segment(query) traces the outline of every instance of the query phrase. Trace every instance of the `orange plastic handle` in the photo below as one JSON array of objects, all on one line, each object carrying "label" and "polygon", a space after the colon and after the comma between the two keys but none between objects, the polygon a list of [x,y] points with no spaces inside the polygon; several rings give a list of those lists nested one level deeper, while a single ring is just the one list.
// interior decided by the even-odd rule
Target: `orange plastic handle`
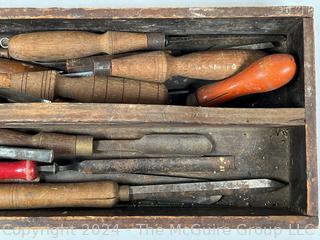
[{"label": "orange plastic handle", "polygon": [[198,89],[195,95],[200,106],[217,106],[224,102],[231,100],[238,97],[250,94],[268,92],[281,87],[288,83],[294,76],[296,72],[296,64],[292,55],[286,54],[273,54],[262,58],[252,64],[247,68],[239,73],[225,80],[212,84],[203,86]]}]

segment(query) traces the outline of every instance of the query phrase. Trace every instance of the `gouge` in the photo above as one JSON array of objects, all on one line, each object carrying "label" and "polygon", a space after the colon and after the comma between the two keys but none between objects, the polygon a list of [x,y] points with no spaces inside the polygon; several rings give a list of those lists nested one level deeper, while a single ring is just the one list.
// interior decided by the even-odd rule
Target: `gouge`
[{"label": "gouge", "polygon": [[107,56],[95,56],[88,58],[66,60],[66,68],[67,72],[86,72],[91,71],[96,75],[109,75],[128,78],[162,83],[174,76],[179,76],[207,80],[220,80],[228,77],[240,71],[256,60],[266,55],[262,51],[239,50],[217,50],[215,51],[210,51],[198,52],[184,55],[180,57],[174,57],[163,51],[156,51],[126,56],[112,59]]},{"label": "gouge", "polygon": [[93,55],[100,53],[114,54],[144,49],[184,49],[184,48],[197,50],[211,48],[218,48],[268,42],[268,41],[275,42],[284,41],[284,36],[268,35],[263,36],[259,35],[228,35],[224,36],[210,35],[167,36],[163,33],[146,33],[116,32],[110,31],[103,34],[97,34],[89,32],[79,31],[47,31],[45,32],[38,32],[19,34],[9,38],[2,38],[0,42],[1,46],[8,48],[8,53],[2,55],[11,57],[19,60],[30,61],[53,61],[65,59],[76,58]]},{"label": "gouge", "polygon": [[[196,102],[202,106],[217,106],[225,102],[244,95],[267,92],[274,90],[283,86],[293,79],[296,72],[296,64],[293,56],[286,54],[273,54],[262,58],[253,63],[247,68],[239,73],[225,80],[213,84],[201,86],[195,93]],[[190,94],[189,103],[194,102],[194,96]]]},{"label": "gouge", "polygon": [[37,71],[46,70],[46,68],[44,67],[39,66],[30,64],[29,63],[21,62],[13,60],[6,59],[2,58],[0,58],[0,73],[16,73],[20,72]]},{"label": "gouge", "polygon": [[26,146],[40,148],[50,149],[54,150],[55,156],[77,157],[82,156],[92,156],[93,153],[106,152],[109,157],[121,158],[130,157],[146,157],[189,156],[201,156],[209,154],[213,151],[213,144],[205,135],[191,134],[154,134],[146,135],[139,139],[131,140],[93,140],[93,137],[81,135],[69,135],[53,133],[47,133],[43,132],[33,135],[26,134],[16,131],[5,129],[0,129],[0,145],[13,146]]},{"label": "gouge", "polygon": [[168,90],[163,84],[140,81],[106,76],[102,77],[90,77],[72,78],[61,75],[54,71],[38,71],[36,72],[29,72],[6,74],[0,75],[0,88],[9,88],[27,95],[38,98],[53,100],[56,98],[66,98],[76,100],[82,102],[94,102],[129,103],[163,104],[167,103],[168,94]]},{"label": "gouge", "polygon": [[120,201],[138,201],[142,200],[153,201],[169,201],[171,198],[176,199],[180,197],[184,197],[222,195],[231,195],[238,192],[252,191],[258,193],[260,192],[273,191],[284,186],[284,184],[270,179],[252,179],[248,180],[235,180],[227,181],[203,182],[157,185],[137,186],[132,186],[124,185],[120,186],[115,182],[108,181],[81,183],[65,183],[61,184],[45,183],[15,184],[0,184],[0,209],[21,209],[44,208],[69,207],[94,207],[107,208],[114,207]]},{"label": "gouge", "polygon": [[49,163],[53,162],[54,154],[53,150],[41,149],[24,148],[12,147],[4,146],[0,146],[0,158],[13,159],[20,159],[33,160],[39,162]]}]

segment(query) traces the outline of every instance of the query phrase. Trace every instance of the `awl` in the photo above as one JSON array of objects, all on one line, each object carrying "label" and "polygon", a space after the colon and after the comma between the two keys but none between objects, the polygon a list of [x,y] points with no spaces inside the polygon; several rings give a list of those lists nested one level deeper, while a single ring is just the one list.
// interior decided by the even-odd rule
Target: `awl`
[{"label": "awl", "polygon": [[145,157],[189,156],[202,156],[211,153],[214,148],[212,141],[203,135],[193,134],[156,134],[144,135],[141,139],[127,140],[94,140],[92,136],[78,135],[69,135],[54,133],[47,133],[43,132],[33,135],[6,129],[0,129],[0,145],[15,146],[26,146],[30,147],[50,149],[54,150],[55,156],[62,157],[74,157],[85,156],[89,157],[96,153],[98,153],[108,158]]},{"label": "awl", "polygon": [[139,186],[132,186],[124,185],[120,186],[115,182],[108,181],[81,183],[71,183],[55,184],[51,183],[11,184],[0,184],[0,209],[21,209],[44,208],[69,207],[96,207],[107,208],[114,207],[120,201],[170,201],[171,198],[176,199],[180,197],[192,198],[194,196],[231,195],[235,193],[242,192],[253,191],[257,193],[260,192],[273,191],[284,186],[284,184],[270,179],[252,179],[248,180],[242,180],[188,183]]}]

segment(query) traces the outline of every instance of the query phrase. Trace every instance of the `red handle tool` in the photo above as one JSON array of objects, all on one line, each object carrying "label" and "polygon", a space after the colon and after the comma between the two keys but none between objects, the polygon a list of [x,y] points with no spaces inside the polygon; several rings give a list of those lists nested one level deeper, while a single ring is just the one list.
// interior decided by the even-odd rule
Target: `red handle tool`
[{"label": "red handle tool", "polygon": [[36,162],[27,160],[21,160],[23,161],[9,162],[0,162],[0,179],[3,180],[22,180],[31,181],[37,179],[38,177]]}]

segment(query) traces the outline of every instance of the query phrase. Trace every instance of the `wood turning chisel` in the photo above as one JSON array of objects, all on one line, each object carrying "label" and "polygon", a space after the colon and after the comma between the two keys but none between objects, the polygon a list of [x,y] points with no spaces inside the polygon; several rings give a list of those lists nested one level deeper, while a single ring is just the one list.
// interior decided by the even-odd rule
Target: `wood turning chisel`
[{"label": "wood turning chisel", "polygon": [[94,56],[86,58],[74,59],[67,59],[65,69],[68,72],[93,72],[94,75],[100,75],[104,76],[108,75],[153,82],[163,83],[171,77],[176,76],[206,80],[220,80],[231,76],[248,66],[256,60],[266,55],[264,51],[244,50],[215,50],[213,51],[203,51],[187,54],[177,57],[172,56],[168,53],[164,51],[155,51],[114,58],[104,55]]},{"label": "wood turning chisel", "polygon": [[148,33],[118,32],[110,31],[103,34],[98,34],[90,32],[80,31],[45,31],[43,32],[34,32],[19,34],[8,37],[2,37],[0,41],[1,47],[5,48],[9,51],[1,53],[1,56],[14,58],[19,60],[28,61],[54,61],[66,59],[77,58],[94,55],[101,53],[114,54],[139,50],[146,49],[152,49],[156,50],[167,49],[187,49],[195,51],[208,49],[225,48],[233,46],[237,46],[260,43],[271,42],[281,42],[285,40],[285,36],[277,35],[207,35],[166,35],[163,33]]},{"label": "wood turning chisel", "polygon": [[165,175],[165,172],[171,171],[182,172],[210,171],[223,172],[234,168],[234,158],[230,156],[222,157],[180,158],[154,158],[138,159],[94,160],[87,160],[74,163],[70,165],[64,165],[60,166],[56,164],[50,165],[37,166],[35,162],[26,160],[13,162],[0,162],[0,179],[15,180],[19,179],[24,180],[33,180],[38,178],[38,172],[51,173],[55,174],[59,172],[72,171],[80,172],[86,174],[126,173],[153,174],[158,175],[157,172],[161,172],[161,175]]},{"label": "wood turning chisel", "polygon": [[280,182],[268,179],[252,179],[248,180],[233,180],[225,181],[203,182],[172,184],[155,185],[137,186],[119,185],[115,182],[109,181],[81,183],[41,183],[19,184],[0,184],[0,209],[25,209],[67,207],[88,207],[109,208],[113,207],[120,201],[128,202],[129,201],[161,201],[170,202],[170,199],[184,198],[191,199],[195,196],[231,195],[239,192],[244,193],[249,191],[256,193],[273,191],[284,186],[284,184]]},{"label": "wood turning chisel", "polygon": [[49,133],[43,132],[33,135],[6,129],[0,129],[0,145],[13,146],[19,146],[39,148],[52,149],[57,157],[90,157],[95,153],[104,153],[109,158],[151,157],[186,156],[202,156],[211,153],[214,149],[213,143],[207,136],[198,134],[154,134],[144,135],[141,139],[127,140],[94,140],[92,136],[78,135],[70,135],[54,133]]}]

